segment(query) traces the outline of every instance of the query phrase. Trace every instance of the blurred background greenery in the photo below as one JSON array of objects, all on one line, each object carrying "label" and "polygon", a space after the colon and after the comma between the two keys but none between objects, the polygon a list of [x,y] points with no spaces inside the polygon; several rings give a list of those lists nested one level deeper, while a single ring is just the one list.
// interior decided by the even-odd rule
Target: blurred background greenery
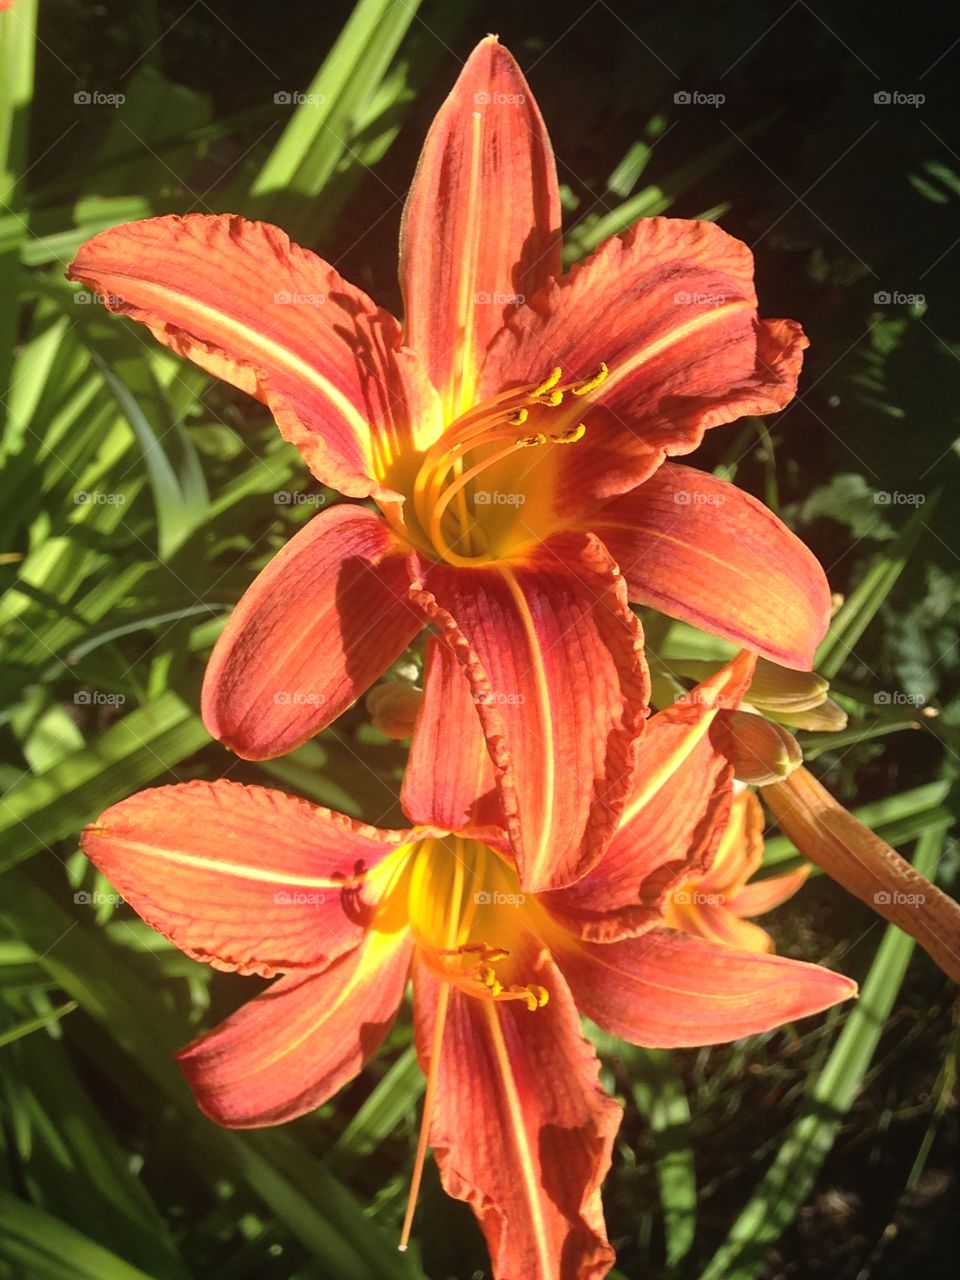
[{"label": "blurred background greenery", "polygon": [[[231,605],[291,531],[327,500],[257,406],[162,352],[62,278],[73,249],[100,228],[158,212],[227,210],[273,219],[394,310],[398,216],[427,124],[476,39],[496,30],[527,71],[557,148],[571,261],[644,214],[714,217],[755,248],[763,313],[800,318],[812,340],[799,400],[779,417],[716,431],[694,460],[760,495],[809,541],[845,600],[820,658],[852,720],[844,734],[805,739],[812,765],[845,802],[955,894],[959,859],[950,835],[960,723],[960,529],[956,515],[960,390],[960,162],[956,102],[960,33],[952,5],[676,0],[671,5],[385,0],[325,4],[45,0],[17,0],[0,34],[0,460],[0,833],[0,1277],[105,1279],[483,1277],[488,1263],[471,1215],[428,1179],[411,1256],[395,1253],[422,1092],[405,1023],[358,1081],[317,1113],[281,1130],[229,1135],[199,1116],[169,1053],[248,997],[256,980],[211,976],[141,925],[76,852],[76,833],[106,805],[147,784],[219,775],[277,785],[378,821],[391,821],[405,751],[372,730],[362,705],[291,758],[259,765],[240,764],[209,740],[195,712],[205,657]],[[628,1049],[594,1034],[626,1115],[604,1200],[620,1275],[718,1280],[807,1276],[851,1280],[954,1276],[958,1251],[954,989],[907,941],[820,877],[771,922],[781,948],[867,980],[859,1008],[723,1049],[668,1055]],[[655,648],[667,655],[710,656],[705,638],[647,617]],[[774,837],[767,861],[781,867],[794,851]]]}]

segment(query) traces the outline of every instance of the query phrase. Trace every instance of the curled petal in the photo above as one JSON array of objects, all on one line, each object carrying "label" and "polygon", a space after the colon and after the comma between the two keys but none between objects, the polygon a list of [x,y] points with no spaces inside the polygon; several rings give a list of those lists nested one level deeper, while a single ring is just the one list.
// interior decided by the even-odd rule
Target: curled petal
[{"label": "curled petal", "polygon": [[580,1009],[607,1031],[625,1040],[649,1047],[676,1048],[723,1043],[814,1014],[856,994],[856,983],[821,966],[731,949],[667,929],[657,929],[638,937],[605,944],[569,939],[550,943]]},{"label": "curled petal", "polygon": [[[696,447],[706,429],[749,414],[776,412],[793,398],[806,339],[795,322],[757,320],[752,257],[748,248],[710,222],[650,217],[604,243],[591,258],[542,290],[512,316],[492,347],[481,377],[481,395],[495,394],[501,387],[535,381],[556,364],[570,377],[589,378],[604,362],[611,372],[600,393],[602,412],[586,416],[588,440],[606,456],[607,467],[586,472],[581,499],[609,497],[633,487],[650,472],[651,457],[687,453]],[[570,457],[569,466],[576,476],[580,460]]]},{"label": "curled petal", "polygon": [[410,580],[406,550],[377,515],[360,506],[341,504],[315,517],[284,546],[248,589],[231,616],[211,655],[203,685],[202,714],[209,732],[246,759],[269,759],[294,749],[342,714],[397,657],[422,627],[422,616],[407,601]]},{"label": "curled petal", "polygon": [[137,221],[102,232],[81,247],[68,274],[95,289],[110,309],[145,324],[158,341],[268,405],[284,437],[299,448],[314,476],[351,496],[397,497],[382,481],[395,457],[422,433],[428,438],[437,434],[440,404],[416,355],[402,347],[400,325],[316,255],[293,244],[280,229],[233,215],[190,214]]},{"label": "curled petal", "polygon": [[632,600],[647,604],[789,667],[809,669],[830,619],[830,592],[822,567],[799,539],[764,505],[726,481],[681,465],[665,464],[647,481],[584,519],[584,523],[601,537],[624,574]]},{"label": "curled petal", "polygon": [[[532,1012],[519,1002],[502,1003],[470,997],[455,989],[450,992],[441,1045],[435,1105],[430,1121],[430,1137],[446,1192],[471,1205],[486,1238],[497,1280],[601,1280],[614,1261],[603,1223],[600,1186],[610,1163],[612,1142],[620,1121],[620,1109],[599,1087],[597,1057],[581,1035],[579,1017],[562,978],[545,953],[527,969],[550,993],[547,1005]],[[422,1067],[429,1073],[432,1036],[440,984],[420,967],[415,972],[416,1037]]]},{"label": "curled petal", "polygon": [[401,233],[400,273],[405,305],[407,341],[425,357],[434,385],[441,390],[449,419],[473,404],[477,373],[487,347],[509,313],[560,268],[560,205],[554,158],[543,121],[528,85],[510,53],[491,35],[476,46],[429,131],[405,208]]},{"label": "curled petal", "polygon": [[847,812],[805,768],[799,768],[784,780],[764,789],[764,797],[779,826],[802,854],[848,890],[916,940],[950,978],[960,982],[960,905],[913,869],[895,850]]},{"label": "curled petal", "polygon": [[283,1123],[318,1107],[355,1076],[375,1053],[394,1020],[407,983],[412,945],[405,930],[387,934],[372,929],[362,943],[319,973],[290,975],[280,979],[213,1030],[178,1052],[177,1061],[206,1116],[228,1128],[252,1128]]},{"label": "curled petal", "polygon": [[544,906],[571,931],[593,941],[608,941],[646,931],[662,921],[664,896],[678,881],[708,868],[730,813],[733,777],[731,740],[718,707],[736,704],[749,681],[754,656],[743,653],[691,693],[689,701],[669,707],[652,717],[639,744],[632,790],[619,825],[599,863],[574,885],[539,896]]},{"label": "curled petal", "polygon": [[225,781],[193,782],[143,791],[107,810],[98,821],[85,829],[81,842],[85,853],[145,920],[187,954],[221,969],[271,976],[280,971],[314,968],[358,945],[370,921],[379,894],[366,875],[409,838],[408,833],[379,830],[277,791]]},{"label": "curled petal", "polygon": [[736,915],[749,917],[762,915],[780,906],[796,894],[806,881],[811,871],[811,866],[803,866],[794,872],[779,876],[758,880],[744,887],[728,901],[727,905]]},{"label": "curled petal", "polygon": [[497,775],[504,811],[524,891],[537,892],[575,881],[599,859],[626,800],[649,688],[639,625],[626,603],[622,580],[597,540],[575,532],[552,536],[522,560],[492,562],[464,570],[436,563],[426,567],[421,589],[413,593],[468,677]]}]

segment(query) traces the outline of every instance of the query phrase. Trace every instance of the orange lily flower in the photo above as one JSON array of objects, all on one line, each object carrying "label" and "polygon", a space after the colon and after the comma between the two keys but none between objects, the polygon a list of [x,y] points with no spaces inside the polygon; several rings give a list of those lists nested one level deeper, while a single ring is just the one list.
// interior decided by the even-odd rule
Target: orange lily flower
[{"label": "orange lily flower", "polygon": [[761,805],[753,791],[740,788],[734,796],[727,825],[724,829],[709,869],[703,874],[689,876],[667,897],[665,921],[668,926],[743,950],[772,953],[775,948],[770,934],[747,918],[766,913],[783,904],[801,888],[811,870],[808,865],[786,874],[748,883],[762,863],[765,820]]},{"label": "orange lily flower", "polygon": [[708,864],[727,815],[732,787],[731,743],[718,709],[739,696],[753,660],[743,655],[705,686],[698,706],[670,708],[653,717],[640,748],[640,768],[615,835],[598,866],[573,887],[525,896],[510,856],[484,842],[485,831],[380,830],[278,792],[226,782],[194,782],[146,791],[110,808],[83,836],[83,848],[141,916],[188,954],[221,969],[278,978],[265,992],[181,1052],[178,1060],[205,1114],[224,1126],[251,1127],[281,1123],[320,1105],[359,1071],[384,1040],[413,972],[415,1040],[428,1083],[413,1185],[401,1242],[406,1247],[427,1143],[432,1144],[446,1191],[471,1205],[485,1234],[498,1280],[599,1280],[612,1265],[599,1196],[621,1112],[599,1086],[597,1057],[581,1034],[578,1009],[624,1040],[664,1047],[712,1044],[751,1034],[824,1009],[854,994],[853,982],[818,966],[723,947],[663,927],[663,898],[680,876]]},{"label": "orange lily flower", "polygon": [[[728,483],[664,459],[695,450],[705,430],[743,416],[779,411],[793,396],[806,338],[793,320],[758,320],[750,250],[709,222],[651,218],[603,244],[587,262],[561,275],[559,194],[552,148],[534,98],[512,56],[490,36],[476,47],[430,129],[405,207],[400,235],[403,326],[325,262],[272,227],[231,215],[156,218],[107,230],[82,246],[69,272],[172,349],[265,403],[318,480],[380,509],[344,504],[316,515],[269,564],[240,601],[214,650],[206,675],[202,711],[209,731],[246,759],[279,756],[304,742],[360,697],[429,622],[469,683],[473,697],[453,699],[461,718],[481,721],[525,891],[570,884],[596,863],[622,812],[648,688],[640,628],[627,600],[649,604],[789,666],[808,667],[830,616],[826,579],[812,555],[762,504]],[[471,734],[428,689],[424,706],[444,718],[447,738]],[[473,795],[467,783],[445,797],[466,821]],[[453,681],[442,656],[431,660],[428,681]],[[418,732],[437,737],[423,712]]]}]

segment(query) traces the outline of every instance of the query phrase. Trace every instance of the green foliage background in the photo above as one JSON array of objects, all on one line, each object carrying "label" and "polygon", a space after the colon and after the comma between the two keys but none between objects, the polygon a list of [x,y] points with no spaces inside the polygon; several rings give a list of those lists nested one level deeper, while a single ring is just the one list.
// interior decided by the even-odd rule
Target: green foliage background
[{"label": "green foliage background", "polygon": [[[76,833],[105,806],[148,784],[220,775],[277,785],[381,822],[400,821],[395,799],[405,753],[370,729],[361,706],[292,757],[256,766],[236,761],[208,738],[195,712],[205,657],[231,606],[277,547],[325,500],[259,407],[185,366],[66,285],[62,272],[75,247],[100,228],[158,212],[229,210],[275,220],[396,311],[395,246],[400,207],[426,126],[474,41],[494,29],[527,67],[558,150],[571,260],[644,214],[716,217],[755,248],[764,313],[799,317],[813,341],[798,402],[773,421],[748,421],[713,435],[696,459],[763,497],[809,541],[846,599],[820,657],[852,719],[848,732],[805,741],[818,773],[870,824],[956,893],[958,858],[950,834],[960,722],[960,535],[956,513],[960,390],[960,163],[955,90],[959,37],[948,5],[741,3],[686,0],[667,6],[363,0],[357,5],[41,1],[35,41],[36,0],[20,0],[0,22],[0,530],[0,922],[0,1278],[207,1280],[484,1276],[488,1263],[472,1217],[428,1178],[411,1255],[395,1252],[423,1089],[404,1021],[363,1077],[317,1113],[281,1130],[230,1135],[201,1118],[169,1057],[173,1049],[247,998],[255,980],[210,976],[118,906],[76,850]],[[605,1200],[620,1275],[719,1280],[816,1276],[855,1280],[954,1274],[957,1243],[956,1033],[951,1024],[952,987],[903,937],[820,878],[772,921],[784,952],[831,963],[865,982],[858,1008],[722,1049],[666,1056],[596,1039],[626,1115]],[[652,647],[667,656],[715,653],[704,637],[648,616]],[[675,102],[677,92],[725,95],[720,107]],[[921,106],[874,101],[882,93],[924,94]],[[782,866],[795,852],[774,837],[767,862]],[[122,105],[76,101],[75,94],[125,95]],[[276,93],[322,95],[293,111]]]}]

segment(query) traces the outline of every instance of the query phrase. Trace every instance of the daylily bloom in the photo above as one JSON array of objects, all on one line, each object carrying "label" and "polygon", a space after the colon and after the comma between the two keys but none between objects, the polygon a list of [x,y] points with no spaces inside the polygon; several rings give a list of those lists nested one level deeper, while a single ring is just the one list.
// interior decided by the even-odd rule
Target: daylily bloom
[{"label": "daylily bloom", "polygon": [[728,822],[723,830],[711,864],[705,873],[688,875],[668,896],[665,903],[665,923],[673,928],[747,951],[774,952],[774,944],[770,934],[747,918],[764,914],[783,904],[801,888],[810,873],[809,864],[792,872],[748,883],[761,865],[763,857],[764,813],[756,795],[747,788],[739,787],[732,801]]},{"label": "daylily bloom", "polygon": [[719,709],[740,697],[752,660],[744,654],[703,687],[698,704],[671,708],[653,717],[639,749],[640,765],[620,824],[600,863],[573,887],[525,896],[512,860],[471,827],[451,834],[437,826],[395,831],[380,830],[278,792],[227,782],[192,782],[143,792],[111,808],[83,835],[83,848],[141,916],[188,954],[221,969],[278,977],[266,991],[179,1054],[180,1064],[205,1114],[224,1126],[274,1125],[316,1108],[362,1068],[390,1028],[412,971],[415,1039],[428,1084],[411,1196],[401,1242],[405,1248],[428,1139],[448,1193],[471,1204],[485,1234],[498,1280],[599,1280],[614,1260],[604,1229],[600,1192],[621,1112],[599,1087],[597,1058],[581,1033],[577,1009],[623,1039],[650,1046],[673,1047],[721,1043],[817,1012],[855,993],[853,982],[818,966],[721,946],[663,927],[663,897],[691,869],[706,869],[727,816],[732,786],[729,744]]},{"label": "daylily bloom", "polygon": [[[587,262],[561,275],[560,207],[553,151],[533,96],[512,56],[490,36],[476,47],[430,129],[405,206],[400,241],[403,325],[277,228],[231,215],[156,218],[110,229],[82,246],[69,272],[172,349],[265,403],[318,480],[355,499],[372,498],[378,509],[342,504],[315,516],[268,565],[240,601],[214,650],[206,675],[202,711],[208,729],[239,755],[254,759],[283,755],[331,722],[369,687],[428,623],[437,633],[418,732],[435,740],[441,713],[447,740],[471,735],[479,714],[525,891],[570,884],[596,863],[623,809],[648,689],[640,629],[627,599],[655,606],[788,666],[808,667],[830,616],[827,580],[811,554],[763,504],[728,483],[665,459],[693,451],[709,427],[781,409],[793,397],[806,338],[793,320],[759,320],[749,248],[709,222],[648,218],[603,244]],[[473,696],[453,698],[462,724],[429,686],[465,678]],[[467,821],[470,785],[446,797]]]}]

